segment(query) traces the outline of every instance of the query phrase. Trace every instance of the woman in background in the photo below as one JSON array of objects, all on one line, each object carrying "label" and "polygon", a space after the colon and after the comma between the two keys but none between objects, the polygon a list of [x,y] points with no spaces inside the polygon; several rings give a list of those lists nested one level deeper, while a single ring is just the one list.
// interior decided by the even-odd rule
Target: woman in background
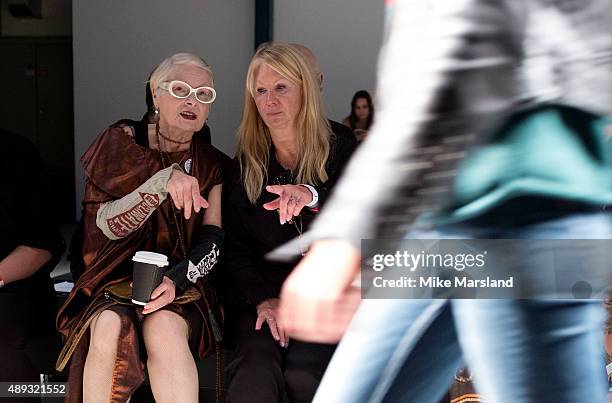
[{"label": "woman in background", "polygon": [[351,102],[351,114],[345,118],[342,123],[351,128],[356,137],[359,142],[363,141],[367,135],[374,117],[374,108],[370,94],[365,90],[360,90],[355,93]]}]

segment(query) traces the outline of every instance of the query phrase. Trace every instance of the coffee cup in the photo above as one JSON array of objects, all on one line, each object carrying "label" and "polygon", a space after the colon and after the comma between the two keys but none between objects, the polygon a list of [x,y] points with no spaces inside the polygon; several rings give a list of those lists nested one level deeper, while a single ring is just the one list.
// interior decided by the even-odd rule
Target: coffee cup
[{"label": "coffee cup", "polygon": [[133,258],[133,275],[132,298],[133,303],[139,305],[144,305],[151,300],[151,295],[155,288],[161,284],[165,270],[165,267],[169,264],[167,256],[158,253],[143,251],[137,251]]}]

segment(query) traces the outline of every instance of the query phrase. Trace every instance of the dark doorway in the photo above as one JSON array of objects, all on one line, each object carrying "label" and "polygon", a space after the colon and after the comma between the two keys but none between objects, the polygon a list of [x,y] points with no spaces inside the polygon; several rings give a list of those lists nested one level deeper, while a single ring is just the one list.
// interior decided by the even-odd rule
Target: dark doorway
[{"label": "dark doorway", "polygon": [[[0,121],[3,128],[26,137],[36,145],[44,161],[53,192],[54,203],[57,207],[58,219],[63,223],[75,222],[74,134],[73,103],[72,38],[14,37],[16,38],[0,38],[0,87],[2,91],[0,106]],[[45,202],[41,200],[41,208],[45,207]]]}]

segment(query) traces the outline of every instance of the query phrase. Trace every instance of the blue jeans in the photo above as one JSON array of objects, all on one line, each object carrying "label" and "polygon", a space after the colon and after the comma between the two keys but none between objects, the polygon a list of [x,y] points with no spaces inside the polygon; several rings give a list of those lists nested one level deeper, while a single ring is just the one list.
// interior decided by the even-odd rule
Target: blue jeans
[{"label": "blue jeans", "polygon": [[[604,312],[598,300],[371,300],[365,299],[335,353],[314,399],[315,403],[406,402],[438,402],[447,389],[457,369],[466,363],[473,373],[478,392],[489,402],[502,403],[584,402],[595,403],[608,401],[603,356],[603,328]],[[610,217],[604,214],[590,213],[568,216],[511,228],[482,225],[457,225],[445,227],[429,233],[410,234],[411,238],[435,239],[446,238],[571,239],[610,238],[612,234]]]}]

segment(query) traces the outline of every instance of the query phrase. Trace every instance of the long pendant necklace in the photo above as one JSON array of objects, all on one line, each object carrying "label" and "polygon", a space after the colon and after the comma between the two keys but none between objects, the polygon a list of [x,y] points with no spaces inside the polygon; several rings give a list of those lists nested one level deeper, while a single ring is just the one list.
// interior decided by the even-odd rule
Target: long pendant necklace
[{"label": "long pendant necklace", "polygon": [[301,254],[304,257],[307,253],[307,248],[305,247],[302,235],[303,233],[303,223],[301,213],[300,215],[289,221],[292,223],[296,230],[298,234],[298,242],[300,246]]}]

